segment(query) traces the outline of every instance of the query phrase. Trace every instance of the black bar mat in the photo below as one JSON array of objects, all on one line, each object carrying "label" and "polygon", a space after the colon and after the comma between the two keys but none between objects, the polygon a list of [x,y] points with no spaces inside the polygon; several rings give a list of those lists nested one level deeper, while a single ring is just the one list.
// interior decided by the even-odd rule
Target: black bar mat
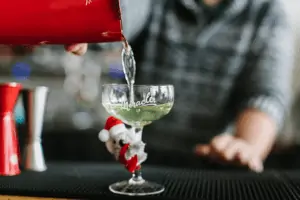
[{"label": "black bar mat", "polygon": [[[287,173],[280,174],[272,171],[260,174],[256,174],[249,172],[221,171],[196,170],[184,169],[176,169],[153,167],[145,165],[143,172],[144,178],[166,185],[166,191],[160,195],[156,196],[140,197],[143,199],[177,199],[194,200],[196,199],[205,200],[293,200],[300,199],[300,179],[295,178],[295,176],[300,177],[300,172],[292,175],[293,180],[289,179]],[[22,175],[11,177],[0,177],[0,194],[5,195],[12,195],[65,198],[88,199],[128,198],[110,193],[108,189],[108,185],[120,180],[129,179],[131,175],[126,172],[120,165],[114,164],[77,164],[79,163],[57,164],[53,163],[48,165],[48,170],[42,173],[30,172],[22,172]]]}]

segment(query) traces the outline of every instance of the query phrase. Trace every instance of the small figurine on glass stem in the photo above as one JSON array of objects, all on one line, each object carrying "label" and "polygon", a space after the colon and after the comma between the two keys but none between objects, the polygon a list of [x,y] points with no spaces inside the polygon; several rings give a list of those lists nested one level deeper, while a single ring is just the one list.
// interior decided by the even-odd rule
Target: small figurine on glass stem
[{"label": "small figurine on glass stem", "polygon": [[138,136],[132,128],[126,128],[125,124],[120,120],[110,116],[107,120],[104,128],[99,134],[99,139],[106,144],[106,147],[109,152],[114,155],[115,159],[125,166],[125,167],[130,173],[134,173],[135,171],[140,169],[141,164],[146,161],[147,157],[147,153],[145,153],[145,143],[141,142],[141,137]]}]

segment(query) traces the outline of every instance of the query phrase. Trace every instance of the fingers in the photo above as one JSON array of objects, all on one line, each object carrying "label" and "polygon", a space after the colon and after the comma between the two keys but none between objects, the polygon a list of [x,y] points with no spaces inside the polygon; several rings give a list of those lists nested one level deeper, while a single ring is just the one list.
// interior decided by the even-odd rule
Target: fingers
[{"label": "fingers", "polygon": [[[84,55],[87,51],[88,45],[85,43],[80,43],[82,44],[77,44],[65,45],[66,52],[67,51],[73,53],[75,55],[80,55],[78,56]],[[28,45],[18,46],[10,45],[11,47],[11,49],[14,55],[25,55],[33,52],[34,50],[37,46],[33,45]]]},{"label": "fingers", "polygon": [[216,154],[218,154],[223,155],[224,153],[224,152],[231,142],[232,142],[233,138],[231,135],[220,135],[222,136],[217,136],[212,140],[211,145],[212,151]]},{"label": "fingers", "polygon": [[245,148],[241,145],[239,148],[238,152],[236,154],[236,158],[239,162],[240,163],[243,165],[247,165],[247,164],[250,160],[252,156],[253,151],[252,153],[251,150],[249,148]]},{"label": "fingers", "polygon": [[195,149],[195,153],[200,156],[208,156],[210,154],[211,150],[211,149],[210,145],[197,145]]},{"label": "fingers", "polygon": [[258,155],[255,149],[244,141],[239,139],[234,139],[233,142],[232,140],[222,154],[222,157],[224,161],[231,162],[235,163],[239,165],[246,166],[253,171],[258,172],[262,172],[263,170],[263,162],[261,158]]},{"label": "fingers", "polygon": [[262,172],[264,168],[263,167],[263,161],[262,163],[261,159],[254,157],[253,157],[248,164],[248,167],[252,170],[256,172]]},{"label": "fingers", "polygon": [[197,145],[195,150],[197,154],[201,156],[205,156],[209,155],[222,153],[223,151],[231,140],[232,138],[232,136],[228,135],[223,135],[221,136],[217,136],[212,140],[211,144],[207,145]]},{"label": "fingers", "polygon": [[256,172],[263,172],[263,162],[255,148],[243,140],[234,137],[230,135],[222,135],[216,137],[212,140],[210,144],[206,145],[196,145],[196,154],[209,157],[212,159],[219,161],[236,164],[249,167],[252,170]]},{"label": "fingers", "polygon": [[80,56],[85,54],[87,50],[88,46],[86,43],[80,43],[82,44],[77,44],[65,45],[66,52],[67,51],[73,53],[74,55],[78,55]]},{"label": "fingers", "polygon": [[245,163],[247,163],[248,158],[249,154],[248,148],[246,147],[245,146],[244,142],[243,142],[239,140],[234,140],[230,142],[227,147],[222,153],[223,157],[227,160],[230,161],[234,161],[232,160],[237,159],[244,162]]}]

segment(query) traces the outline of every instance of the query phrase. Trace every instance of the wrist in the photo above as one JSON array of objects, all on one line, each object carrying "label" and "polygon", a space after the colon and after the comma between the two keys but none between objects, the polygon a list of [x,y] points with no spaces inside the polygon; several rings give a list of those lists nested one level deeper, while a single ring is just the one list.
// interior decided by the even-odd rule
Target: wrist
[{"label": "wrist", "polygon": [[273,146],[276,139],[276,122],[270,117],[266,114],[260,111],[253,109],[247,109],[239,115],[236,125],[236,136],[244,140],[255,148],[256,151],[262,159],[265,159],[271,150]]}]

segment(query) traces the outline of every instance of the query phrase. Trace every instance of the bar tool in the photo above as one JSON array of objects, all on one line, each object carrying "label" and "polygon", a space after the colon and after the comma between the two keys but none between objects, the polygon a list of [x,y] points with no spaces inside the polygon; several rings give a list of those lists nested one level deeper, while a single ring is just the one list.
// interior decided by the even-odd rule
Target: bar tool
[{"label": "bar tool", "polygon": [[19,168],[20,154],[17,135],[15,122],[14,117],[14,108],[20,91],[22,87],[22,85],[18,83],[11,82],[5,83],[0,84],[0,113],[1,117],[0,124],[0,175],[5,176],[12,176],[17,175],[21,173]]},{"label": "bar tool", "polygon": [[41,142],[41,137],[43,126],[45,108],[48,94],[48,88],[43,86],[32,88],[27,88],[22,90],[22,96],[25,113],[26,127],[27,132],[26,138],[26,142],[23,154],[22,165],[25,170],[40,172],[44,171],[47,169],[44,158],[43,150]]}]

